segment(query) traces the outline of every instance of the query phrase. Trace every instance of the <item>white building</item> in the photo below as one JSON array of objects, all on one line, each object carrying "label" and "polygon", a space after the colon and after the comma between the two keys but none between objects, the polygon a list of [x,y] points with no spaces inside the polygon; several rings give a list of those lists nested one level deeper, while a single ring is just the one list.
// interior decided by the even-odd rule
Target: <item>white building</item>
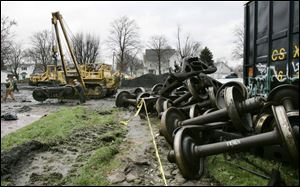
[{"label": "white building", "polygon": [[[154,49],[147,49],[145,50],[144,59],[144,74],[150,73],[155,74],[159,74],[158,59],[157,55]],[[175,61],[179,66],[179,60],[178,55],[175,49],[164,49],[163,53],[161,60],[161,72],[162,74],[170,72],[169,71],[170,66],[173,70]]]},{"label": "white building", "polygon": [[209,76],[215,79],[221,79],[225,78],[225,76],[229,75],[232,71],[233,73],[232,67],[231,69],[228,65],[221,61],[217,62],[215,62],[214,65],[217,69],[217,71],[215,73],[211,74],[209,74]]},{"label": "white building", "polygon": [[9,72],[5,70],[1,70],[1,83],[5,83],[7,78],[7,75],[10,74]]},{"label": "white building", "polygon": [[35,64],[24,64],[20,67],[20,71],[19,78],[21,80],[23,80],[30,77],[31,73],[32,74],[35,67]]},{"label": "white building", "polygon": [[[17,72],[19,75],[19,80],[23,80],[29,78],[31,74],[32,74],[35,67],[35,64],[31,63],[26,63],[22,64],[19,68],[18,66]],[[6,68],[7,66],[7,72],[11,72],[11,66],[7,65]],[[1,72],[1,83],[2,81],[2,70]]]}]

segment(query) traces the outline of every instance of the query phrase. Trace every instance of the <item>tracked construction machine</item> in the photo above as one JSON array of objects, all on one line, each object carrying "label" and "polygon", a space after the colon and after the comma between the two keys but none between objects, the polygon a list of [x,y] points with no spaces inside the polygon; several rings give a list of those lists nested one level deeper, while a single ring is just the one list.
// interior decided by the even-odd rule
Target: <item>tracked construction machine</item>
[{"label": "tracked construction machine", "polygon": [[[53,48],[54,57],[57,57],[57,53],[59,52],[61,64],[62,64],[63,76],[66,84],[64,86],[46,87],[37,87],[33,92],[33,98],[38,101],[43,101],[49,98],[68,99],[76,99],[79,97],[78,93],[72,84],[73,80],[76,79],[80,82],[85,92],[86,97],[89,98],[97,99],[112,95],[117,92],[117,89],[119,85],[120,79],[117,73],[113,74],[111,65],[104,64],[100,64],[99,68],[91,68],[91,64],[85,65],[78,65],[78,63],[72,47],[71,43],[67,34],[62,16],[59,12],[53,12],[52,15],[52,23],[55,29],[55,33],[58,46],[58,51],[56,47]],[[58,22],[60,23],[61,29],[67,45],[69,53],[74,64],[74,68],[67,67],[66,59],[65,60],[61,43],[61,39],[59,33]]]},{"label": "tracked construction machine", "polygon": [[29,85],[36,86],[50,86],[65,85],[66,83],[63,71],[59,69],[60,68],[55,65],[47,65],[47,68],[45,72],[43,73],[38,74],[34,74],[30,75],[29,81]]}]

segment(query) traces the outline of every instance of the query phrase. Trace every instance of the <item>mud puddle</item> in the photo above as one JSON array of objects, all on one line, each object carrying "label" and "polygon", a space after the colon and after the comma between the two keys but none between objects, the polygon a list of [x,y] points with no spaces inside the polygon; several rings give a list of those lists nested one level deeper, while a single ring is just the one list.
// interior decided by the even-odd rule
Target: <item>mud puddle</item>
[{"label": "mud puddle", "polygon": [[1,138],[6,135],[19,129],[30,124],[35,121],[41,118],[44,115],[28,114],[18,114],[18,120],[16,120],[6,121],[1,119]]}]

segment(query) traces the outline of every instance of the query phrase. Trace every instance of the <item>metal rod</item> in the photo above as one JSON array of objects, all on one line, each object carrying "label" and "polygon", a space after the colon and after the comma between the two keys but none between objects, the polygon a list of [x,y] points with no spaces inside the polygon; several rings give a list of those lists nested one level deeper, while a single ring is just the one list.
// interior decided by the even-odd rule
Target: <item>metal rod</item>
[{"label": "metal rod", "polygon": [[280,142],[280,138],[278,136],[278,132],[275,130],[271,131],[273,132],[269,132],[252,136],[247,137],[238,139],[234,139],[229,141],[214,143],[205,145],[197,146],[194,148],[195,152],[196,155],[200,157],[208,156],[225,152],[232,151],[240,151],[249,148],[257,146],[263,146],[276,144]]},{"label": "metal rod", "polygon": [[175,106],[179,104],[183,101],[191,97],[193,95],[189,92],[186,93],[175,100],[174,101],[173,103],[174,105]]},{"label": "metal rod", "polygon": [[52,13],[53,17],[52,18],[52,24],[54,25],[55,29],[56,36],[58,44],[59,51],[61,58],[62,66],[63,68],[66,81],[68,81],[67,76],[66,70],[64,57],[62,48],[61,44],[60,35],[59,37],[59,32],[57,24],[57,19],[54,15],[54,13]]},{"label": "metal rod", "polygon": [[270,179],[271,177],[265,175],[257,172],[258,171],[251,170],[247,168],[233,163],[226,161],[228,163],[239,168],[240,169],[241,169],[253,174],[266,179]]},{"label": "metal rod", "polygon": [[221,109],[207,114],[205,115],[200,116],[190,119],[185,120],[181,122],[181,124],[182,126],[187,125],[200,125],[216,121],[216,120],[220,121],[227,120],[228,118],[228,116],[226,108],[225,109]]},{"label": "metal rod", "polygon": [[63,33],[65,37],[66,42],[71,55],[73,61],[77,72],[81,83],[83,87],[84,88],[85,88],[85,84],[81,75],[78,65],[77,61],[72,48],[70,44],[70,42],[67,34],[63,23],[62,21],[62,17],[60,13],[59,12],[55,12],[54,14],[53,12],[53,16],[55,16],[57,20],[59,20]]}]

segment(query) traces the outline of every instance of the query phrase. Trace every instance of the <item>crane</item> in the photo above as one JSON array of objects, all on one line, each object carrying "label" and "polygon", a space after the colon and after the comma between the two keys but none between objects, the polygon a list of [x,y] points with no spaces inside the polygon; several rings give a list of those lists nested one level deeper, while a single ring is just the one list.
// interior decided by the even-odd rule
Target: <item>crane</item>
[{"label": "crane", "polygon": [[[89,98],[102,98],[116,93],[119,85],[120,79],[120,74],[112,73],[112,66],[107,64],[101,64],[99,70],[90,69],[87,64],[79,65],[73,50],[71,41],[68,36],[65,24],[62,16],[59,11],[52,13],[52,25],[54,26],[57,44],[57,46],[53,46],[52,50],[54,54],[53,57],[57,59],[57,53],[59,52],[65,79],[66,83],[70,83],[71,80],[78,79],[82,86],[85,91],[85,95]],[[63,86],[49,87],[39,87],[33,90],[33,98],[38,101],[43,101],[49,98],[71,99],[78,98],[78,92],[72,86],[67,84]],[[64,56],[64,52],[62,46],[62,41],[59,32],[59,24],[62,31],[65,40],[67,45],[67,49],[69,52],[73,63],[75,67],[75,72],[69,69]]]}]

